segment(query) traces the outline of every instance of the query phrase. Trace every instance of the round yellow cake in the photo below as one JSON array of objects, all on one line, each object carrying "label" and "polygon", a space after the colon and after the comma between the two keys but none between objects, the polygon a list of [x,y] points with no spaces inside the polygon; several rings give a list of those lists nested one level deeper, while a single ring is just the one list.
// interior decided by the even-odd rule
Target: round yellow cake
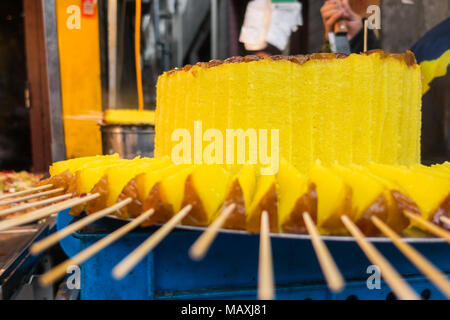
[{"label": "round yellow cake", "polygon": [[[227,158],[226,130],[242,129],[245,135],[249,129],[257,133],[257,140],[263,139],[260,129],[268,130],[269,149],[274,147],[271,139],[278,131],[279,155],[302,171],[307,171],[318,158],[325,165],[337,162],[343,164],[355,163],[360,164],[375,163],[413,165],[420,162],[421,102],[421,73],[412,53],[390,54],[379,50],[360,54],[319,54],[262,58],[254,56],[230,58],[224,61],[213,61],[166,72],[158,78],[157,93],[155,155],[173,157],[175,153],[180,153],[181,136],[176,129],[184,129],[191,141],[189,147],[182,150],[184,159],[190,159],[192,163],[199,163],[198,151],[209,152],[208,146],[217,136],[217,131],[223,134],[222,144],[216,144],[213,156],[225,163],[231,163]],[[250,140],[247,135],[246,160],[250,158]],[[194,145],[194,139],[200,134],[204,140],[201,145]],[[208,135],[208,129],[217,129],[216,134]],[[257,153],[258,163],[261,159],[261,149]],[[238,161],[238,155],[234,152],[234,161]],[[264,150],[269,155],[271,150]]]}]

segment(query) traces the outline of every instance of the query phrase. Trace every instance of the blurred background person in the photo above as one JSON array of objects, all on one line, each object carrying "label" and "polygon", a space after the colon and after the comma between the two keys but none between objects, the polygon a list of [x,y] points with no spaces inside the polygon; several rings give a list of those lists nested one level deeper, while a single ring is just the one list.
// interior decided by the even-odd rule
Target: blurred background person
[{"label": "blurred background person", "polygon": [[[325,42],[322,48],[322,52],[330,52],[329,34],[334,31],[335,24],[340,21],[344,21],[348,31],[347,35],[352,53],[358,53],[363,51],[364,47],[364,32],[363,28],[366,18],[361,16],[353,10],[348,0],[326,0],[320,10],[321,15],[325,31],[324,38],[325,36]],[[368,29],[367,42],[367,50],[378,49],[381,47],[378,38],[372,29]]]}]

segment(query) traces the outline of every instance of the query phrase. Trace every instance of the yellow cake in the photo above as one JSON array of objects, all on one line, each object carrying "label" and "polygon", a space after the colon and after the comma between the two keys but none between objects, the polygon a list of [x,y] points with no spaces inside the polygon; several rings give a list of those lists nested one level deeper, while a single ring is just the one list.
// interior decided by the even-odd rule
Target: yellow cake
[{"label": "yellow cake", "polygon": [[51,165],[49,169],[50,176],[55,176],[67,170],[72,174],[82,167],[86,164],[92,161],[112,159],[119,159],[119,154],[112,154],[114,155],[99,156],[95,156],[83,157],[66,160],[56,162]]},{"label": "yellow cake", "polygon": [[105,206],[111,206],[116,203],[120,194],[129,181],[139,174],[143,172],[153,164],[157,160],[149,158],[138,159],[140,158],[131,160],[127,163],[107,167],[101,179],[96,183],[91,192],[94,193],[99,193],[102,195],[87,204],[86,209],[87,213],[92,213],[100,209]]},{"label": "yellow cake", "polygon": [[307,211],[322,234],[348,234],[340,218],[345,215],[352,219],[366,236],[377,236],[381,231],[371,223],[371,217],[376,216],[387,223],[391,228],[400,233],[410,226],[423,228],[402,213],[405,209],[445,228],[439,217],[450,217],[450,169],[448,163],[430,166],[419,165],[407,166],[370,163],[365,166],[355,164],[326,166],[317,160],[307,174],[303,174],[285,159],[280,159],[278,174],[272,175],[258,175],[255,165],[244,165],[234,172],[216,164],[188,165],[173,164],[168,157],[154,158],[119,159],[113,156],[98,157],[60,161],[54,169],[62,172],[40,183],[53,183],[57,187],[63,187],[77,195],[98,193],[100,197],[72,208],[70,214],[77,216],[86,208],[87,215],[97,212],[130,197],[131,202],[113,214],[121,218],[133,218],[150,209],[155,211],[143,226],[166,222],[184,207],[191,204],[191,210],[181,223],[189,225],[207,226],[232,203],[236,207],[226,220],[224,227],[259,232],[261,212],[268,211],[270,232],[307,233],[302,215]]},{"label": "yellow cake", "polygon": [[260,228],[260,219],[262,212],[266,211],[268,214],[270,231],[275,233],[279,231],[278,204],[278,186],[275,175],[264,175],[259,177],[258,177],[252,202],[250,205],[246,220],[246,229],[251,232],[259,232]]},{"label": "yellow cake", "polygon": [[337,174],[348,186],[352,188],[352,212],[354,220],[358,221],[362,216],[374,203],[378,201],[380,197],[384,197],[385,186],[380,181],[362,172],[356,170],[352,170],[339,165],[335,165],[330,168]]},{"label": "yellow cake", "polygon": [[175,165],[166,167],[146,177],[141,181],[136,177],[138,181],[137,186],[138,190],[137,195],[142,193],[141,187],[147,189],[150,184],[151,189],[142,202],[142,210],[145,211],[151,209],[155,210],[154,214],[142,225],[146,226],[158,223],[163,223],[167,221],[180,210],[184,196],[185,190],[186,180],[194,169],[194,166],[180,165]]},{"label": "yellow cake", "polygon": [[[158,77],[157,93],[155,153],[157,157],[166,156],[171,157],[175,147],[183,141],[189,150],[183,150],[185,157],[195,164],[205,162],[205,154],[213,154],[218,163],[235,164],[239,162],[236,153],[237,142],[227,150],[227,129],[241,129],[250,136],[248,129],[255,130],[258,144],[263,137],[269,142],[267,153],[270,157],[272,129],[279,129],[279,159],[284,158],[302,172],[307,172],[318,158],[323,165],[330,165],[337,161],[342,164],[365,164],[371,162],[410,165],[420,163],[421,89],[421,79],[420,70],[411,51],[404,54],[388,54],[380,50],[361,54],[316,54],[304,56],[236,57],[221,61],[212,61],[169,71]],[[215,128],[222,134],[222,141],[217,143],[217,135],[207,130]],[[251,139],[247,137],[245,160],[252,160],[248,153]],[[262,164],[261,150],[257,150],[257,163]],[[268,129],[266,138],[259,133],[260,129]],[[202,139],[201,144],[194,145],[194,137]],[[218,150],[211,152],[211,145],[214,141]],[[181,134],[175,129],[186,129],[187,134]],[[233,157],[227,158],[229,151],[234,151]],[[194,127],[194,121],[202,121]]]},{"label": "yellow cake", "polygon": [[177,166],[172,164],[168,165],[164,165],[160,167],[156,168],[152,168],[152,170],[148,170],[145,172],[137,175],[135,178],[136,184],[137,182],[138,196],[140,201],[144,201],[146,199],[154,185],[162,180],[162,178],[178,171],[185,167],[184,165]]},{"label": "yellow cake", "polygon": [[317,209],[317,224],[323,233],[346,233],[345,229],[340,220],[340,216],[345,215],[354,218],[351,206],[352,196],[352,190],[341,177],[334,173],[333,170],[324,166],[318,161],[317,161],[309,172],[309,178],[310,182],[317,186],[317,196],[318,200]]},{"label": "yellow cake", "polygon": [[181,209],[185,191],[185,186],[187,177],[191,174],[195,167],[192,166],[183,167],[179,170],[163,178],[160,183],[160,192],[165,202],[169,204],[173,213],[178,213]]},{"label": "yellow cake", "polygon": [[224,209],[229,205],[234,204],[235,206],[234,210],[230,213],[229,218],[225,221],[224,228],[235,229],[245,229],[247,216],[250,211],[250,207],[256,183],[255,166],[244,166],[231,178],[226,195],[223,206]]},{"label": "yellow cake", "polygon": [[411,169],[404,167],[396,166],[396,167],[377,164],[371,164],[370,169],[376,174],[386,179],[390,179],[399,185],[403,189],[405,194],[412,200],[413,200],[420,210],[423,218],[428,220],[432,220],[435,213],[450,194],[450,178],[447,176],[443,176],[435,174],[427,174],[418,170]]},{"label": "yellow cake", "polygon": [[183,202],[183,206],[191,204],[193,208],[189,214],[182,221],[183,224],[204,226],[208,225],[212,222],[216,215],[225,198],[228,187],[230,176],[229,172],[219,165],[206,165],[202,166],[198,166],[190,175],[186,181]]},{"label": "yellow cake", "polygon": [[302,205],[304,201],[304,197],[308,192],[308,180],[306,176],[302,174],[293,166],[284,160],[280,163],[280,167],[277,175],[277,179],[279,186],[279,205],[278,210],[279,224],[280,228],[284,230],[289,229],[288,225],[294,221],[296,225],[302,225],[303,220],[302,215],[306,210],[310,215],[315,213],[310,210],[307,210],[306,206]]},{"label": "yellow cake", "polygon": [[127,162],[121,159],[106,159],[100,160],[91,161],[85,164],[81,167],[74,173],[75,178],[75,183],[69,188],[68,192],[73,192],[77,195],[80,195],[88,193],[92,190],[96,183],[101,179],[105,172],[109,167],[116,167],[117,165],[126,164]]}]

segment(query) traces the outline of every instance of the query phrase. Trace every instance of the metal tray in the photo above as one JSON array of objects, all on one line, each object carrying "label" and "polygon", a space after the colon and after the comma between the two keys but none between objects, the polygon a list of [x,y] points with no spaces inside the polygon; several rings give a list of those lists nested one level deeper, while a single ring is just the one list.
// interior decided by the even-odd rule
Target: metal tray
[{"label": "metal tray", "polygon": [[[402,234],[404,241],[410,243],[446,243],[445,239],[433,236],[415,228],[414,233]],[[271,238],[297,239],[310,240],[311,238],[309,234],[301,234],[279,233],[271,233]],[[349,242],[347,241],[356,242],[352,236],[342,236],[322,235],[322,239],[326,241],[338,241]],[[180,230],[205,231],[208,227],[203,227],[183,225],[177,225],[175,228]],[[245,235],[253,235],[245,230],[221,229],[218,232],[223,233]],[[367,237],[367,239],[372,242],[392,242],[389,238],[382,236],[377,237]],[[109,220],[116,220],[124,222],[132,221],[132,219],[124,219],[111,215],[107,215],[104,219],[105,224]],[[156,224],[155,227],[159,227],[163,224]],[[146,229],[145,227],[140,229]]]}]

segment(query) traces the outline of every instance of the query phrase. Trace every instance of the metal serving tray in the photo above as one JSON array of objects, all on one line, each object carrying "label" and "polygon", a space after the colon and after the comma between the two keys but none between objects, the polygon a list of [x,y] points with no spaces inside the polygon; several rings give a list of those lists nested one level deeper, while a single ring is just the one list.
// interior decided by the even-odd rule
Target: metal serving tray
[{"label": "metal serving tray", "polygon": [[[410,243],[446,243],[446,240],[442,238],[436,237],[418,230],[414,230],[408,234],[402,234],[404,241]],[[271,238],[302,239],[310,240],[311,239],[310,235],[306,234],[278,233],[270,233]],[[322,239],[326,241],[350,241],[355,242],[355,239],[351,236],[344,236],[322,235]],[[182,225],[177,225],[174,229],[198,231],[203,232],[208,228],[206,227]],[[226,233],[244,235],[253,235],[245,230],[221,229],[220,228],[219,233]],[[382,236],[377,237],[365,237],[371,242],[392,242],[389,238]],[[103,221],[105,222],[109,219],[125,222],[129,222],[133,219],[124,219],[111,215],[107,215]],[[155,227],[159,227],[163,224],[155,224]]]},{"label": "metal serving tray", "polygon": [[54,227],[54,218],[50,217],[36,223],[26,225],[6,230],[0,232],[0,299],[9,299],[13,297],[27,280],[37,263],[41,259],[42,255],[34,256],[29,253],[29,249],[32,244],[48,235]]}]

